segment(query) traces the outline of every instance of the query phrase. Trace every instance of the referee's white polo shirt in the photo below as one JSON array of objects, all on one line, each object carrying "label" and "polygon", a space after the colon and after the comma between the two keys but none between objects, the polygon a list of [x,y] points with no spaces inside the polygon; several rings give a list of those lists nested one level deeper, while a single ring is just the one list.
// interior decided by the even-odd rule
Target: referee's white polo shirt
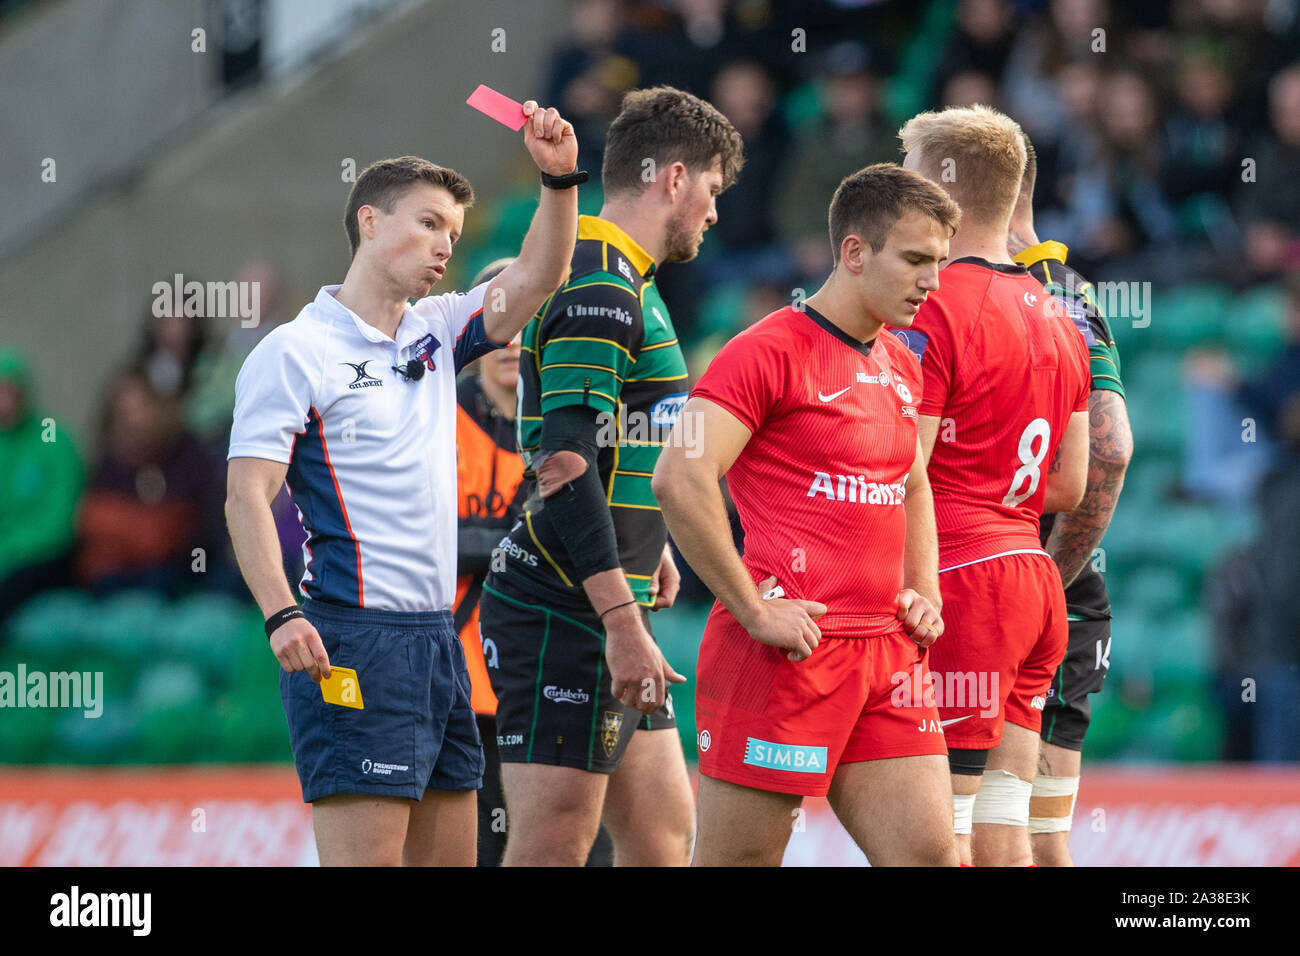
[{"label": "referee's white polo shirt", "polygon": [[[496,347],[486,339],[481,316],[486,283],[467,293],[448,293],[426,298],[407,308],[392,340],[336,300],[337,286],[326,286],[293,320],[271,331],[246,358],[237,380],[234,420],[228,457],[260,458],[288,464],[286,482],[308,536],[303,549],[307,569],[299,588],[307,597],[350,606],[399,611],[451,609],[455,596],[457,548],[455,374],[467,361]],[[395,371],[416,357],[427,369],[419,380],[411,380]]]}]

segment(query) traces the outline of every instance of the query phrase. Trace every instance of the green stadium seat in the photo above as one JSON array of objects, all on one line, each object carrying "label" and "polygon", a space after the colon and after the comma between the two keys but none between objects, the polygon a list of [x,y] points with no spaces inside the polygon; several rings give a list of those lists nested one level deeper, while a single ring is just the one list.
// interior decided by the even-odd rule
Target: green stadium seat
[{"label": "green stadium seat", "polygon": [[[49,708],[6,708],[3,712],[3,730],[0,734],[0,764],[38,764],[54,762],[57,757],[55,743],[60,718],[64,715],[62,711]],[[13,671],[13,667],[6,664],[3,669]]]},{"label": "green stadium seat", "polygon": [[161,595],[153,591],[136,590],[113,594],[102,599],[95,611],[93,624],[87,637],[88,641],[101,649],[114,654],[124,661],[145,660],[157,646],[159,629],[167,624],[167,603]]},{"label": "green stadium seat", "polygon": [[1206,679],[1213,669],[1213,651],[1208,628],[1194,599],[1181,608],[1168,610],[1155,617],[1152,622],[1155,632],[1150,635],[1153,654],[1153,674],[1157,688],[1176,682],[1196,683]]},{"label": "green stadium seat", "polygon": [[142,714],[191,705],[196,702],[206,701],[210,697],[200,669],[191,664],[179,661],[167,661],[150,665],[140,673],[134,690],[132,705]]},{"label": "green stadium seat", "polygon": [[81,712],[64,713],[59,723],[51,763],[106,764],[120,762],[137,762],[142,759],[137,749],[138,719],[132,708],[122,705],[127,698],[115,695],[107,700],[100,718],[86,719]]},{"label": "green stadium seat", "polygon": [[1149,330],[1154,341],[1179,351],[1201,344],[1221,344],[1231,325],[1230,319],[1233,312],[1227,287],[1219,284],[1196,284],[1156,293],[1151,304],[1151,322]]},{"label": "green stadium seat", "polygon": [[1165,615],[1181,611],[1189,597],[1186,587],[1186,578],[1175,569],[1166,565],[1143,564],[1126,577],[1133,608],[1139,608],[1147,616],[1158,620]]},{"label": "green stadium seat", "polygon": [[1168,352],[1151,352],[1141,356],[1125,366],[1126,400],[1134,438],[1135,456],[1174,456],[1184,444],[1187,425],[1185,408],[1181,357]]},{"label": "green stadium seat", "polygon": [[696,732],[694,701],[696,672],[699,646],[711,607],[708,603],[678,605],[652,616],[651,623],[654,635],[665,657],[675,670],[687,678],[686,684],[678,685],[673,694],[677,724],[684,751],[689,760],[696,755]]},{"label": "green stadium seat", "polygon": [[[228,595],[199,593],[182,598],[173,604],[168,614],[166,625],[159,635],[160,649],[171,659],[190,662],[201,669],[209,681],[233,680],[238,669],[235,665],[243,652],[250,616],[250,605]],[[266,654],[265,638],[259,626],[258,634],[261,638],[259,649]]]},{"label": "green stadium seat", "polygon": [[1226,335],[1234,357],[1239,357],[1242,365],[1247,369],[1260,366],[1276,355],[1284,347],[1286,314],[1285,298],[1280,288],[1272,285],[1254,289],[1232,300],[1230,324]]},{"label": "green stadium seat", "polygon": [[97,613],[92,599],[83,592],[74,590],[56,590],[40,594],[30,599],[15,613],[9,628],[14,647],[30,654],[59,654],[85,643]]}]

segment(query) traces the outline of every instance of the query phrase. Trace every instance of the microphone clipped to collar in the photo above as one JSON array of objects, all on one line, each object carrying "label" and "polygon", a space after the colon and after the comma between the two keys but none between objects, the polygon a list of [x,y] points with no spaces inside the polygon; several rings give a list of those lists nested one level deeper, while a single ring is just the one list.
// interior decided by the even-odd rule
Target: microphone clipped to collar
[{"label": "microphone clipped to collar", "polygon": [[420,360],[412,358],[408,361],[404,367],[392,366],[392,369],[409,381],[417,381],[421,379],[425,373],[426,367]]}]

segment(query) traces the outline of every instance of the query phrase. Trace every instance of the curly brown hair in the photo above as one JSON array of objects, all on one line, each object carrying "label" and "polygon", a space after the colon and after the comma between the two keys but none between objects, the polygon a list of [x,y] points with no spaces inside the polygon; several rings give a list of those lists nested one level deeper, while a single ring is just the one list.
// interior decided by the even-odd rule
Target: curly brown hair
[{"label": "curly brown hair", "polygon": [[691,94],[669,86],[629,91],[623,99],[621,110],[608,129],[602,169],[602,183],[606,195],[643,189],[647,181],[643,176],[646,159],[653,160],[655,169],[681,161],[692,177],[709,169],[716,158],[720,158],[724,190],[734,183],[743,165],[743,139],[728,119],[709,103]]}]

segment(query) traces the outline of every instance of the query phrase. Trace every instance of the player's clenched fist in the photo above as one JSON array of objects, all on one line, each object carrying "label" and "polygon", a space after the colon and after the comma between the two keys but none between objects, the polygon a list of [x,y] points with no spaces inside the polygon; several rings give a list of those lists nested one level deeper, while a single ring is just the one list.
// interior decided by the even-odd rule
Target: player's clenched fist
[{"label": "player's clenched fist", "polygon": [[928,647],[943,633],[944,625],[939,612],[929,600],[912,589],[903,589],[898,596],[899,605],[896,615],[903,623],[904,628],[921,649]]},{"label": "player's clenched fist", "polygon": [[271,633],[270,640],[271,649],[285,672],[306,670],[315,682],[330,677],[331,668],[328,657],[318,632],[306,618],[296,618],[288,621]]},{"label": "player's clenched fist", "polygon": [[[753,639],[786,650],[788,659],[796,663],[808,658],[820,642],[821,632],[814,622],[826,613],[827,607],[819,602],[795,599],[774,598],[762,601],[759,610],[754,618],[742,624]],[[758,586],[761,595],[776,587],[777,578],[772,576]]]},{"label": "player's clenched fist", "polygon": [[528,100],[522,106],[526,121],[523,129],[525,145],[537,166],[542,172],[552,175],[562,175],[572,172],[576,169],[578,146],[572,125],[563,119],[555,108],[541,109],[536,101]]},{"label": "player's clenched fist", "polygon": [[642,624],[638,607],[630,606],[611,613],[606,621],[606,641],[605,654],[610,672],[613,695],[625,705],[646,714],[653,714],[666,702],[666,684],[685,682],[686,678],[675,671],[668,663]]}]

